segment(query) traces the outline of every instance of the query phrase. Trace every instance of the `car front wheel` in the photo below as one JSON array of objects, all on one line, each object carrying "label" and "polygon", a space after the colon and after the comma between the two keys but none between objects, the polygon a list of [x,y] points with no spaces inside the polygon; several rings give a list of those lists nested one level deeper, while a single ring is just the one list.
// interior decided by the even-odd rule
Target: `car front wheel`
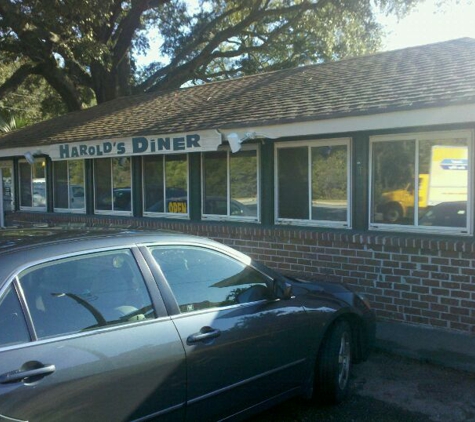
[{"label": "car front wheel", "polygon": [[335,323],[324,340],[319,352],[316,363],[315,374],[314,397],[317,402],[327,404],[338,404],[348,395],[351,364],[352,347],[351,330],[348,322],[342,320]]}]

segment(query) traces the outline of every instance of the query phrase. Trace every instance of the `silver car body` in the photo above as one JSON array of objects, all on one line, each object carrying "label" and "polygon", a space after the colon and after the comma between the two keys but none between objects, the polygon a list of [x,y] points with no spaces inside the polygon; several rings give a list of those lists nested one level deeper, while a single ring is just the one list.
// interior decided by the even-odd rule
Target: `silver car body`
[{"label": "silver car body", "polygon": [[[332,322],[342,317],[350,321],[355,331],[355,360],[365,359],[374,335],[374,317],[357,296],[339,285],[314,284],[287,279],[250,260],[247,256],[211,240],[182,235],[141,233],[97,232],[68,233],[47,229],[41,231],[0,231],[0,328],[10,337],[26,330],[28,338],[2,346],[0,333],[0,421],[142,421],[147,420],[180,421],[212,421],[242,416],[294,395],[311,393],[315,361],[321,342]],[[124,323],[100,324],[101,316],[96,316],[98,323],[76,332],[43,335],[34,308],[39,303],[28,297],[28,275],[63,262],[75,264],[85,257],[117,253],[132,258],[152,303],[147,312],[135,311]],[[266,280],[268,296],[219,307],[198,308],[200,304],[187,304],[187,313],[182,310],[166,278],[165,271],[154,257],[154,250],[165,251],[174,248],[193,248],[243,266]],[[92,304],[72,294],[57,291],[49,294],[59,303],[66,295],[75,300],[81,309]],[[293,296],[284,298],[274,292],[276,285],[283,286],[287,280],[293,284]],[[14,296],[20,307],[12,310],[8,306]],[[113,255],[114,265],[121,266],[123,258]]]}]

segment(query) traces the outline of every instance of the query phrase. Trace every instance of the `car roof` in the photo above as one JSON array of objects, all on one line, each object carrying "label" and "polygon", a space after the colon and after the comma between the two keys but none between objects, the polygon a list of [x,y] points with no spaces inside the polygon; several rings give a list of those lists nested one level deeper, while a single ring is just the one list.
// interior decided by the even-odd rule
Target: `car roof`
[{"label": "car roof", "polygon": [[0,229],[0,285],[18,269],[28,263],[51,259],[60,256],[105,248],[128,247],[135,244],[162,243],[166,244],[175,243],[197,244],[213,246],[220,245],[219,247],[227,249],[225,246],[209,239],[173,232],[120,229],[100,229],[94,228],[77,230],[71,229],[62,229],[54,227],[50,228],[12,229]]},{"label": "car roof", "polygon": [[168,236],[179,236],[178,233],[155,231],[143,231],[135,230],[103,228],[99,229],[95,228],[85,229],[65,229],[57,227],[50,227],[46,228],[22,228],[18,229],[14,228],[10,228],[0,230],[0,254],[10,253],[19,249],[32,248],[52,244],[73,242],[78,240],[87,241],[91,241],[113,237],[116,241],[123,238],[130,240],[133,236],[143,237],[141,236],[157,236],[161,237]]}]

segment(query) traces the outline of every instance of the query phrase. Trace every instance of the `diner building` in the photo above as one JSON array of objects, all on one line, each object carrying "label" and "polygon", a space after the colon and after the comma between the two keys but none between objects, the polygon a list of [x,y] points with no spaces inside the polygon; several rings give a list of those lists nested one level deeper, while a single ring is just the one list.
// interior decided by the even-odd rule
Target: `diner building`
[{"label": "diner building", "polygon": [[0,163],[6,225],[44,224],[77,227],[121,226],[173,230],[210,237],[234,247],[287,274],[344,283],[368,297],[380,319],[475,334],[474,143],[475,119],[475,39],[464,38],[451,41],[244,77],[179,89],[120,98],[82,111],[71,113],[0,136]]}]

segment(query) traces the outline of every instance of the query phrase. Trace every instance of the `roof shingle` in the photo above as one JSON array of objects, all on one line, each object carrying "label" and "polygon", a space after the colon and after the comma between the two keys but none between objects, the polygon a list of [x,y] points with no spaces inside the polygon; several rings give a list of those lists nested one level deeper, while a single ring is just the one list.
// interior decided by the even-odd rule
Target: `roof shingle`
[{"label": "roof shingle", "polygon": [[336,118],[442,106],[475,103],[475,39],[461,39],[332,62],[267,73],[176,90],[120,98],[82,111],[71,113],[0,136],[0,149],[37,145],[46,145],[69,142],[80,142],[128,137],[178,133],[211,129],[233,128]]}]

